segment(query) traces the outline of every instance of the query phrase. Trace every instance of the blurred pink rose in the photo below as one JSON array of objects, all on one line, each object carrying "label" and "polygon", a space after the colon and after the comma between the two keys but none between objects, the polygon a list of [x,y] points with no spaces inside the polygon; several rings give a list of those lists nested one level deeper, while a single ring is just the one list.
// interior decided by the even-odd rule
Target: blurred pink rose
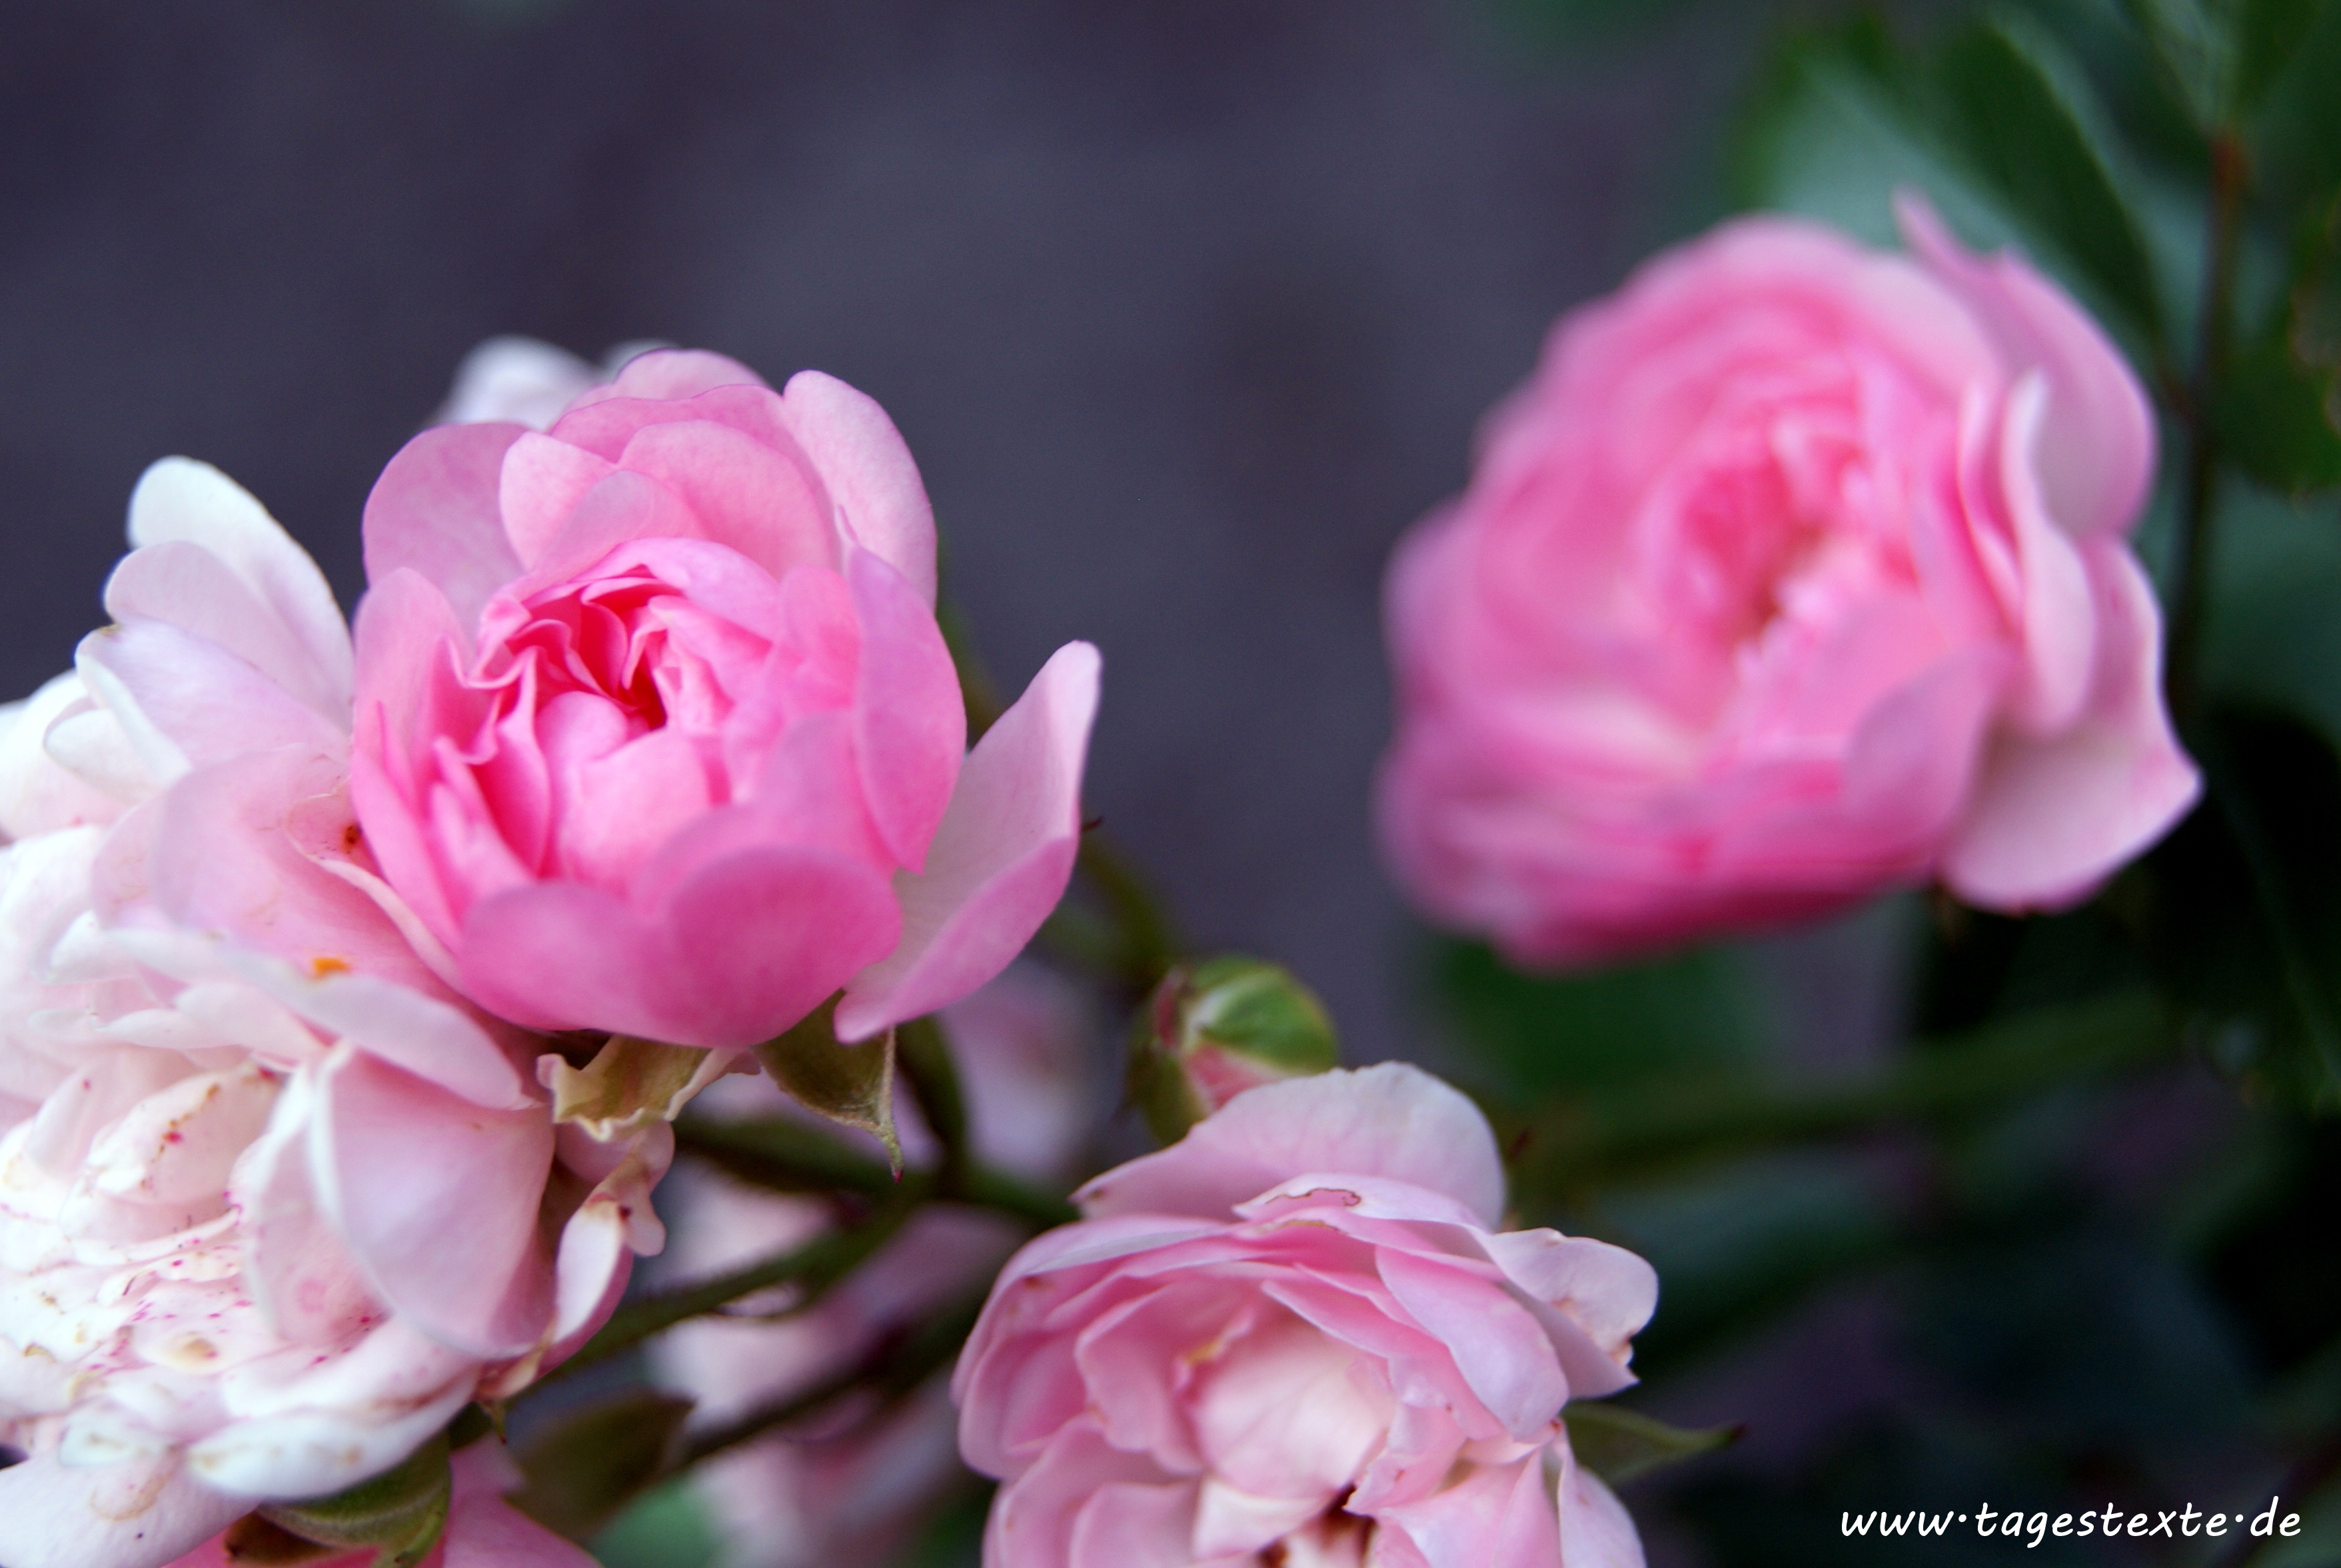
[{"label": "blurred pink rose", "polygon": [[[415,1568],[594,1568],[593,1559],[579,1548],[537,1524],[504,1502],[503,1493],[519,1485],[520,1474],[499,1443],[485,1438],[456,1453],[453,1458],[453,1485],[447,1520],[440,1543]],[[229,1554],[224,1533],[172,1563],[168,1568],[248,1568],[251,1559]],[[370,1549],[306,1562],[305,1568],[372,1568],[377,1553]]]},{"label": "blurred pink rose", "polygon": [[532,1071],[540,1043],[476,1012],[433,975],[403,936],[346,803],[349,636],[321,574],[252,498],[210,467],[174,458],[149,469],[131,502],[132,550],[106,585],[114,625],[85,640],[73,673],[0,718],[0,1440],[31,1457],[0,1473],[7,1568],[155,1568],[265,1498],[329,1493],[396,1463],[471,1399],[513,1392],[596,1325],[624,1285],[633,1255],[662,1241],[647,1196],[672,1147],[663,1123],[609,1144],[553,1122]]},{"label": "blurred pink rose", "polygon": [[355,802],[373,852],[472,998],[529,1028],[603,1028],[673,1044],[739,1049],[780,1033],[842,986],[838,1029],[861,1039],[968,994],[1012,959],[1062,894],[1078,845],[1080,775],[1097,692],[1097,654],[1085,643],[1062,647],[965,762],[962,696],[936,621],[933,521],[911,454],[878,404],[836,380],[807,371],[779,394],[715,355],[659,350],[579,396],[545,433],[509,422],[442,426],[417,436],[384,470],[365,511],[369,593],[358,616]]},{"label": "blurred pink rose", "polygon": [[1400,726],[1380,783],[1382,836],[1399,876],[1434,919],[1490,935],[1515,960],[1566,963],[1818,913],[1932,874],[1973,904],[2011,911],[2071,903],[2167,830],[2196,798],[2197,775],[2176,744],[2159,692],[2160,623],[2153,593],[2127,543],[2156,464],[2153,415],[2120,355],[2072,300],[2015,256],[1967,254],[1915,199],[1901,211],[1911,255],[1873,253],[1815,224],[1771,215],[1740,219],[1648,264],[1617,294],[1562,319],[1532,380],[1491,416],[1469,490],[1405,541],[1390,572],[1388,603]]},{"label": "blurred pink rose", "polygon": [[1559,1415],[1565,1402],[1627,1387],[1630,1339],[1653,1311],[1657,1281],[1646,1263],[1611,1245],[1548,1231],[1497,1232],[1504,1183],[1490,1130],[1469,1100],[1416,1068],[1390,1064],[1273,1084],[1241,1094],[1171,1147],[1099,1176],[1076,1195],[1088,1218],[1031,1242],[1004,1270],[959,1364],[953,1385],[967,1463],[1004,1483],[992,1506],[984,1556],[989,1568],[1113,1568],[1264,1560],[1356,1568],[1638,1568],[1643,1558],[1632,1523],[1601,1483],[1575,1463]]},{"label": "blurred pink rose", "polygon": [[[949,1395],[940,1376],[887,1409],[849,1408],[740,1447],[694,1473],[726,1540],[721,1568],[793,1568],[885,1559],[963,1468],[958,1461]],[[915,1215],[901,1235],[810,1309],[773,1323],[708,1317],[680,1325],[653,1343],[660,1381],[698,1400],[695,1422],[719,1425],[802,1392],[985,1286],[1025,1232],[995,1213],[933,1204]],[[941,1015],[969,1103],[971,1139],[984,1162],[1045,1185],[1061,1182],[1099,1118],[1092,1020],[1071,985],[1034,965],[1018,964]],[[816,1198],[776,1194],[687,1168],[668,1186],[676,1239],[661,1271],[678,1279],[713,1275],[808,1242],[832,1223],[832,1205]],[[764,1078],[731,1077],[710,1088],[701,1104],[731,1117],[802,1114]],[[912,1160],[926,1160],[928,1137],[906,1093],[897,1110]]]}]

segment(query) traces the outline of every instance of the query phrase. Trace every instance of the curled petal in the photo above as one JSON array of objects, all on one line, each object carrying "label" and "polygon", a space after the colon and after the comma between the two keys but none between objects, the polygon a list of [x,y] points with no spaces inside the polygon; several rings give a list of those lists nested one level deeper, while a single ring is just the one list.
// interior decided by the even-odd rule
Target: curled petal
[{"label": "curled petal", "polygon": [[500,476],[508,452],[526,430],[516,423],[444,425],[419,434],[392,458],[367,497],[364,515],[364,562],[369,582],[380,584],[400,570],[413,570],[440,588],[464,627],[475,626],[480,610],[499,586],[519,574],[521,564],[505,531],[498,508]]},{"label": "curled petal", "polygon": [[1071,643],[1060,649],[969,755],[931,846],[924,873],[897,875],[903,924],[901,941],[888,955],[853,977],[836,1013],[841,1039],[863,1039],[966,996],[1007,966],[1054,908],[1069,881],[1079,847],[1081,777],[1098,698],[1100,655],[1088,643]]},{"label": "curled petal", "polygon": [[163,1568],[245,1513],[251,1504],[207,1488],[184,1473],[174,1453],[151,1463],[134,1460],[100,1467],[68,1467],[49,1453],[0,1471],[0,1520],[5,1523],[6,1568]]}]

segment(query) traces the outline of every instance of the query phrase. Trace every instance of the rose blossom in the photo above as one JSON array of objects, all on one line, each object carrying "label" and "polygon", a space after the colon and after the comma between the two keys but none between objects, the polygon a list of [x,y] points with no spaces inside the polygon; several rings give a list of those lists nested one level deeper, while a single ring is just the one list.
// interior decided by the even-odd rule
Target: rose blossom
[{"label": "rose blossom", "polygon": [[0,739],[0,1440],[31,1455],[0,1473],[7,1568],[150,1568],[177,1556],[263,1499],[326,1494],[397,1463],[472,1398],[511,1392],[592,1329],[623,1289],[632,1254],[661,1239],[646,1197],[672,1150],[665,1124],[606,1145],[551,1121],[526,1036],[474,1013],[431,974],[403,936],[346,802],[349,637],[321,574],[251,497],[207,466],[172,459],[148,470],[131,503],[133,545],[105,591],[115,625],[84,641],[74,673],[9,711]]},{"label": "rose blossom", "polygon": [[2155,426],[2142,391],[2117,353],[2070,298],[2013,255],[1971,255],[1914,199],[1901,209],[1910,255],[1877,254],[1815,224],[1774,215],[1740,219],[1648,264],[1616,295],[1562,318],[1531,381],[1491,415],[1470,488],[1402,544],[1388,582],[1400,725],[1380,780],[1381,834],[1393,866],[1423,909],[1445,924],[1488,934],[1515,960],[1567,963],[1820,912],[1932,874],[1973,904],[2009,911],[2070,904],[2167,830],[2196,797],[2197,774],[2176,744],[2159,692],[2160,625],[2153,592],[2127,542],[2155,468]]},{"label": "rose blossom", "polygon": [[507,422],[441,426],[420,434],[386,468],[365,510],[369,594],[359,614],[355,800],[372,850],[468,995],[533,1029],[607,1029],[676,1044],[739,1049],[780,1033],[842,987],[836,1026],[861,1039],[968,994],[1011,959],[1062,894],[1079,843],[1079,775],[1096,696],[1097,654],[1068,644],[965,760],[963,700],[934,615],[934,532],[924,489],[903,442],[876,403],[830,377],[806,371],[776,394],[729,359],[660,350],[577,397],[546,432]]},{"label": "rose blossom", "polygon": [[972,1467],[1001,1479],[985,1540],[986,1568],[1124,1568],[1277,1561],[1296,1568],[1639,1568],[1642,1554],[1630,1521],[1601,1482],[1575,1463],[1559,1414],[1569,1398],[1606,1395],[1629,1384],[1629,1341],[1653,1311],[1657,1281],[1645,1262],[1614,1246],[1549,1231],[1498,1232],[1503,1177],[1488,1123],[1463,1095],[1413,1067],[1389,1064],[1272,1084],[1242,1093],[1172,1146],[1099,1176],[1075,1195],[1087,1218],[1030,1243],[1002,1272],[956,1370],[962,1454]]},{"label": "rose blossom", "polygon": [[[725,1568],[808,1568],[814,1563],[885,1560],[934,1498],[964,1472],[958,1461],[948,1389],[938,1376],[888,1410],[852,1405],[720,1455],[693,1473],[726,1537]],[[718,1426],[805,1391],[984,1287],[1025,1233],[1022,1226],[987,1210],[929,1204],[887,1246],[807,1310],[773,1323],[712,1317],[683,1323],[653,1343],[660,1380],[698,1401],[694,1423]],[[1093,1123],[1091,1021],[1070,985],[1034,965],[1018,964],[941,1015],[968,1101],[971,1144],[984,1163],[1044,1184],[1061,1181]],[[834,1221],[832,1205],[814,1198],[780,1194],[688,1169],[669,1183],[676,1240],[660,1272],[681,1279],[717,1274],[810,1242]],[[765,1078],[732,1077],[712,1087],[700,1104],[727,1117],[801,1114]],[[923,1164],[931,1142],[906,1092],[897,1097],[907,1154]]]}]

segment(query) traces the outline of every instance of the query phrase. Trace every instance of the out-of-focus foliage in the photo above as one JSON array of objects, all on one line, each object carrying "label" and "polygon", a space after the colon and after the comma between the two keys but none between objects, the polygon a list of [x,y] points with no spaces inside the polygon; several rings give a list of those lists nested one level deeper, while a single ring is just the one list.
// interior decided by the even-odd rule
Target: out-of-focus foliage
[{"label": "out-of-focus foliage", "polygon": [[2308,1522],[2302,1537],[2263,1544],[2256,1565],[2341,1562],[2341,1249],[2332,1245],[2341,1170],[2341,3],[2331,0],[2038,0],[1896,17],[1849,9],[1787,27],[1754,75],[1728,163],[1741,204],[1804,214],[1892,246],[1896,191],[1917,189],[1970,245],[2018,247],[2097,314],[2157,402],[2163,474],[2141,540],[2172,623],[2173,702],[2207,785],[2202,804],[2168,840],[2077,910],[2017,920],[1938,904],[1918,934],[1899,1031],[1851,1066],[1795,1068],[1794,1019],[1768,1007],[1757,976],[1777,956],[1720,949],[1568,979],[1514,975],[1484,948],[1441,944],[1430,965],[1435,994],[1505,1135],[1525,1216],[1611,1237],[1652,1259],[1665,1285],[1627,1403],[1685,1420],[1746,1419],[1761,1460],[1712,1459],[1625,1494],[1648,1529],[1686,1532],[1720,1568],[1926,1561],[1931,1563],[2208,1562],[2236,1543],[2193,1540],[2142,1559],[2100,1540],[1983,1541],[1967,1523],[1920,1546],[1844,1534],[1843,1516],[1906,1510],[2262,1507],[2278,1491]]}]

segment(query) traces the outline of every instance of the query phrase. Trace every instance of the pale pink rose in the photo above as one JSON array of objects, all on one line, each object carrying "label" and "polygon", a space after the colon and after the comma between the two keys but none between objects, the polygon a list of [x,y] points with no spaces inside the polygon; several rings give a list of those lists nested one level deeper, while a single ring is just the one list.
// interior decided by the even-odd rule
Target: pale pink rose
[{"label": "pale pink rose", "polygon": [[[792,1427],[707,1463],[693,1473],[724,1537],[722,1568],[792,1568],[886,1559],[953,1478],[961,1477],[946,1382],[939,1376],[891,1409],[843,1408],[813,1427]],[[921,1211],[892,1243],[811,1309],[773,1323],[705,1317],[676,1327],[652,1346],[659,1381],[697,1400],[695,1424],[717,1426],[805,1390],[986,1285],[1024,1232],[996,1213],[937,1204]],[[971,1139],[983,1161],[1043,1185],[1062,1181],[1099,1118],[1092,1020],[1069,984],[1033,965],[1016,965],[941,1014],[969,1103]],[[716,1274],[811,1241],[832,1223],[831,1205],[813,1198],[777,1194],[687,1169],[668,1185],[675,1239],[662,1271],[682,1279]],[[732,1077],[708,1090],[702,1107],[730,1117],[800,1114],[765,1079]],[[905,1094],[899,1107],[907,1152],[915,1163],[931,1158],[931,1141]]]},{"label": "pale pink rose", "polygon": [[[544,1529],[504,1502],[504,1494],[520,1484],[520,1473],[498,1443],[484,1438],[457,1452],[453,1458],[453,1483],[447,1521],[439,1543],[415,1568],[594,1568],[593,1559],[575,1545]],[[249,1561],[228,1553],[223,1533],[170,1563],[170,1568],[248,1568]],[[308,1562],[305,1568],[372,1568],[376,1553],[372,1549]]]},{"label": "pale pink rose", "polygon": [[477,1003],[533,1029],[607,1029],[674,1044],[739,1049],[780,1033],[842,987],[838,1029],[855,1040],[965,995],[1012,959],[1062,894],[1078,845],[1080,775],[1097,692],[1096,650],[1068,644],[965,760],[962,696],[933,614],[935,534],[922,484],[902,438],[874,402],[832,378],[807,371],[776,394],[739,365],[712,355],[661,350],[637,358],[540,433],[513,423],[443,425],[418,435],[384,470],[365,511],[369,594],[359,614],[355,799],[374,854]]},{"label": "pale pink rose", "polygon": [[397,1463],[470,1400],[510,1392],[590,1332],[623,1290],[632,1256],[662,1239],[647,1197],[672,1147],[664,1124],[609,1145],[553,1122],[533,1076],[536,1042],[475,1012],[435,976],[405,940],[346,804],[349,638],[321,575],[252,498],[204,465],[172,459],[148,471],[132,501],[132,551],[106,587],[115,625],[85,640],[74,675],[42,689],[0,739],[0,1441],[32,1455],[0,1474],[8,1568],[154,1568],[189,1549],[260,1499],[329,1493]]},{"label": "pale pink rose", "polygon": [[1001,1479],[985,1540],[986,1568],[1161,1568],[1271,1562],[1323,1568],[1639,1568],[1643,1557],[1630,1520],[1599,1481],[1575,1463],[1559,1417],[1567,1400],[1609,1394],[1629,1384],[1629,1340],[1654,1310],[1657,1281],[1645,1262],[1611,1245],[1548,1231],[1499,1232],[1504,1182],[1489,1124],[1465,1097],[1414,1067],[1389,1064],[1272,1084],[1241,1094],[1170,1147],[1099,1176],[1075,1195],[1087,1218],[1030,1243],[1001,1273],[955,1373],[961,1453],[973,1468]]},{"label": "pale pink rose", "polygon": [[1973,256],[1915,199],[1901,210],[1911,255],[1878,254],[1816,224],[1773,215],[1739,219],[1648,264],[1617,294],[1562,318],[1531,381],[1491,415],[1470,488],[1405,541],[1391,566],[1387,601],[1400,724],[1380,783],[1382,839],[1403,884],[1434,919],[1489,936],[1517,961],[1567,963],[1813,914],[1931,876],[1977,906],[2011,911],[2069,904],[2161,835],[2196,799],[2198,775],[2176,744],[2159,690],[2160,618],[2129,541],[2156,464],[2152,412],[2123,358],[2072,300],[2014,255]]}]

